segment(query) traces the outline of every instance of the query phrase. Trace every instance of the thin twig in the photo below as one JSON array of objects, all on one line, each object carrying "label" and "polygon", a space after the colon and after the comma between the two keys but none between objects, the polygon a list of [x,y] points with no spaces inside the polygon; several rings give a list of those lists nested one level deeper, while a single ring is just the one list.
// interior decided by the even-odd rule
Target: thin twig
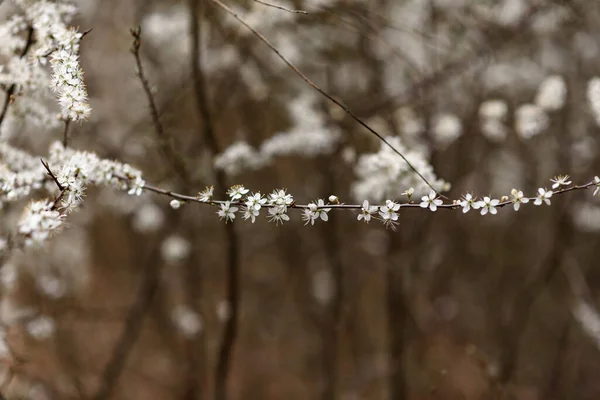
[{"label": "thin twig", "polygon": [[129,30],[134,39],[131,51],[134,56],[137,70],[136,73],[143,87],[147,100],[155,132],[158,139],[159,146],[163,154],[167,159],[175,172],[182,181],[187,183],[189,180],[189,175],[182,159],[174,150],[171,143],[170,137],[166,132],[160,120],[159,114],[150,85],[145,75],[140,55],[141,39],[141,27]]},{"label": "thin twig", "polygon": [[49,167],[48,163],[46,163],[42,158],[41,160],[42,164],[45,168],[47,171],[47,173],[55,183],[60,191],[59,195],[54,199],[53,204],[51,208],[52,210],[56,210],[58,207],[60,201],[63,197],[68,187],[63,186],[59,181],[55,174],[53,173]]},{"label": "thin twig", "polygon": [[[144,184],[143,190],[156,193],[162,195],[184,202],[190,202],[216,206],[227,203],[231,206],[241,207],[246,205],[244,201],[216,200],[202,201],[199,196],[193,196],[179,193],[148,184]],[[574,191],[600,187],[596,181],[591,181],[582,185],[574,185],[567,188],[554,191],[552,196],[560,195]],[[321,206],[316,206],[317,209],[323,209],[327,208],[336,209],[362,210],[363,205],[359,204],[328,204]],[[462,209],[462,206],[456,202],[442,204],[437,206],[438,209],[445,209],[449,210]],[[399,203],[400,209],[409,208],[415,208],[425,210],[429,210],[420,206],[418,202]],[[294,203],[286,207],[293,209],[301,209],[310,208],[308,204],[298,204]],[[498,203],[494,208],[502,208],[515,204],[510,200],[506,200]],[[262,204],[263,208],[279,207],[278,205],[270,204]],[[115,175],[116,178],[126,181],[130,180],[123,176]],[[378,208],[386,206],[385,204],[370,204]],[[530,201],[536,197],[529,197]]]},{"label": "thin twig", "polygon": [[62,191],[66,189],[63,186],[59,181],[55,174],[53,173],[49,167],[48,163],[46,162],[42,159],[39,159],[46,170],[47,171],[47,175],[51,177],[52,179],[56,184],[59,190],[60,190]]},{"label": "thin twig", "polygon": [[312,81],[291,62],[281,54],[277,48],[263,35],[252,27],[233,10],[225,4],[219,0],[209,0],[227,12],[242,24],[264,43],[286,64],[302,79],[322,95],[337,105],[353,119],[370,132],[391,149],[404,160],[411,170],[417,174],[429,188],[433,190],[439,195],[441,195],[424,176],[414,167],[410,161],[387,140],[360,118],[353,113],[349,108],[326,92]]},{"label": "thin twig", "polygon": [[257,3],[270,7],[282,10],[287,12],[294,13],[304,14],[308,14],[308,12],[306,11],[300,10],[296,10],[287,8],[269,3],[259,0],[253,0]]},{"label": "thin twig", "polygon": [[[5,117],[7,113],[10,103],[13,99],[17,86],[16,84],[12,84],[6,92],[6,96],[3,103],[2,110],[0,112],[0,125],[2,124]],[[28,52],[32,45],[34,41],[34,30],[32,26],[28,27],[28,31],[26,43],[22,51],[21,50],[20,58],[24,58]]]}]

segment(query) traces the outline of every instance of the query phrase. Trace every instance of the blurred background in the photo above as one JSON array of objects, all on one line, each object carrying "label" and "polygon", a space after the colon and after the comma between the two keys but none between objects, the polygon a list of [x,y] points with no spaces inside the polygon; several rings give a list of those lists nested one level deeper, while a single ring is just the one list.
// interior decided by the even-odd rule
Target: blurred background
[{"label": "blurred background", "polygon": [[[12,356],[2,367],[2,390],[7,398],[58,399],[392,399],[595,399],[600,397],[600,316],[597,310],[600,281],[596,246],[600,245],[600,204],[589,190],[553,197],[551,207],[503,208],[497,215],[481,217],[478,212],[402,210],[397,229],[386,229],[380,222],[359,223],[354,212],[332,210],[329,222],[304,226],[299,212],[290,211],[291,221],[277,227],[262,214],[254,225],[238,216],[232,225],[218,220],[215,207],[189,203],[174,211],[168,199],[148,192],[137,198],[108,188],[89,188],[82,209],[69,217],[69,227],[51,241],[47,251],[10,254],[0,271],[3,290],[0,310]],[[568,173],[574,183],[587,183],[599,172],[600,77],[600,2],[584,0],[273,0],[268,3],[307,13],[295,13],[250,0],[223,0],[237,15],[262,34],[305,75],[410,156],[411,161],[452,200],[468,192],[500,198],[516,188],[533,197],[538,187],[551,188],[551,177]],[[80,0],[75,26],[88,33],[81,42],[81,58],[93,110],[90,122],[71,125],[71,146],[140,167],[148,184],[193,195],[215,184],[215,198],[224,199],[224,189],[236,183],[263,194],[286,187],[300,204],[335,194],[343,203],[383,202],[414,186],[416,200],[429,191],[398,157],[383,149],[378,139],[296,75],[274,52],[213,0]],[[62,127],[41,130],[14,116],[1,127],[12,131],[10,144],[43,155],[51,142],[62,139]],[[135,65],[130,28],[141,26],[141,58],[168,140],[158,136]],[[3,229],[13,225],[23,207],[3,210]],[[6,0],[0,7],[5,18],[17,10]],[[164,155],[165,142],[177,156]]]}]

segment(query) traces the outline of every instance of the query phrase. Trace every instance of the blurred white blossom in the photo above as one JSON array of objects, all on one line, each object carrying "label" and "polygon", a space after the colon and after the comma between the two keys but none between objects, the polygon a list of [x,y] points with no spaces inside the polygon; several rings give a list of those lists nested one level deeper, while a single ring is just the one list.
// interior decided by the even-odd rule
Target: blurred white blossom
[{"label": "blurred white blossom", "polygon": [[163,226],[165,218],[162,209],[152,202],[148,202],[141,205],[134,213],[132,223],[133,228],[138,232],[145,233],[156,232]]},{"label": "blurred white blossom", "polygon": [[55,323],[53,319],[48,316],[41,315],[32,319],[25,324],[25,328],[27,333],[33,338],[37,340],[44,340],[54,335],[55,329]]},{"label": "blurred white blossom", "polygon": [[193,338],[201,332],[203,328],[203,321],[200,315],[195,312],[187,305],[183,304],[179,304],[172,309],[171,314],[171,320],[180,333],[187,338]]},{"label": "blurred white blossom", "polygon": [[161,254],[163,259],[168,263],[175,263],[180,262],[188,258],[191,251],[191,245],[189,241],[182,237],[178,235],[171,235],[164,240],[161,246]]},{"label": "blurred white blossom", "polygon": [[[404,189],[408,187],[414,188],[416,195],[428,194],[431,189],[414,173],[403,159],[391,149],[382,143],[378,152],[360,155],[354,170],[357,177],[351,188],[353,197],[361,201],[365,199],[379,202],[391,198],[400,198]],[[399,137],[387,137],[388,142],[408,159],[411,163],[432,185],[440,190],[444,188],[446,183],[435,176],[432,166],[427,161],[423,153],[405,148]]]},{"label": "blurred white blossom", "polygon": [[462,123],[459,117],[453,114],[447,114],[441,114],[435,117],[433,123],[432,130],[436,144],[442,149],[449,145],[462,135]]},{"label": "blurred white blossom", "polygon": [[550,75],[541,84],[538,90],[535,100],[535,104],[546,111],[553,111],[561,109],[564,106],[567,93],[567,89],[565,79],[559,75]]},{"label": "blurred white blossom", "polygon": [[549,125],[549,118],[542,108],[533,104],[526,104],[519,107],[516,111],[515,120],[516,125],[515,128],[520,137],[524,139],[529,139],[545,130]]},{"label": "blurred white blossom", "polygon": [[600,77],[594,77],[588,82],[587,87],[587,97],[589,102],[593,117],[595,118],[597,124],[600,126]]}]

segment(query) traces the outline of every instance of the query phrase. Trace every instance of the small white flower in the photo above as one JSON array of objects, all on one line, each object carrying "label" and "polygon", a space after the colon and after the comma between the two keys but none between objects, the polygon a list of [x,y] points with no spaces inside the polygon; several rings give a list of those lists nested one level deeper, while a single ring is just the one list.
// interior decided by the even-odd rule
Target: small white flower
[{"label": "small white flower", "polygon": [[377,207],[375,206],[370,206],[368,200],[365,200],[362,205],[361,212],[356,219],[360,220],[358,221],[363,220],[368,223],[371,219],[372,215],[376,213],[377,211]]},{"label": "small white flower", "polygon": [[332,209],[324,206],[326,206],[323,200],[322,199],[318,199],[317,204],[318,207],[317,212],[320,219],[324,221],[328,221],[328,212]]},{"label": "small white flower", "polygon": [[312,225],[314,225],[314,221],[318,218],[318,208],[316,204],[314,203],[309,203],[307,207],[303,209],[302,221],[303,220],[304,220],[306,226],[309,222]]},{"label": "small white flower", "polygon": [[480,215],[486,215],[489,211],[489,213],[494,215],[498,213],[496,208],[500,202],[499,201],[498,199],[490,199],[492,198],[486,196],[482,199],[484,200],[478,202],[481,209],[480,213],[482,214]]},{"label": "small white flower", "polygon": [[545,202],[547,205],[551,205],[550,197],[551,198],[553,194],[553,192],[551,191],[547,191],[547,190],[543,188],[539,188],[538,190],[538,194],[535,201],[534,200],[534,205],[538,206],[541,205]]},{"label": "small white flower", "polygon": [[511,201],[513,205],[515,211],[518,211],[520,207],[520,204],[525,204],[529,202],[529,198],[525,197],[524,196],[523,192],[513,188],[511,191]]},{"label": "small white flower", "polygon": [[245,188],[241,185],[234,185],[229,189],[227,193],[230,197],[231,201],[236,201],[242,198],[245,194],[249,192],[249,190]]},{"label": "small white flower", "polygon": [[211,187],[206,187],[204,191],[200,192],[198,195],[198,199],[203,202],[209,202],[211,199],[213,195],[214,190],[214,186],[209,186]]},{"label": "small white flower", "polygon": [[481,206],[479,202],[469,193],[468,193],[463,196],[463,197],[458,203],[462,208],[463,213],[467,213],[471,208],[474,209],[479,209]]},{"label": "small white flower", "polygon": [[402,193],[400,194],[407,196],[409,200],[414,193],[414,191],[415,191],[413,187],[410,187],[410,188],[406,190]]},{"label": "small white flower", "polygon": [[594,183],[596,187],[595,192],[594,190],[593,196],[596,196],[600,191],[600,178],[597,176],[595,176],[594,179]]},{"label": "small white flower", "polygon": [[328,221],[328,213],[332,208],[325,208],[326,205],[322,199],[319,199],[316,204],[314,203],[309,203],[307,208],[304,209],[302,218],[306,221],[305,225],[310,222],[313,226],[315,220],[320,219],[324,221]]},{"label": "small white flower", "polygon": [[569,181],[568,182],[569,176],[570,175],[566,175],[564,176],[560,175],[556,177],[555,177],[550,181],[553,182],[552,189],[556,189],[560,187],[561,186],[567,186],[571,184],[573,182]]},{"label": "small white flower", "polygon": [[175,210],[180,208],[182,203],[178,200],[177,199],[173,199],[172,201],[171,199],[170,205],[172,209],[176,209]]},{"label": "small white flower", "polygon": [[330,195],[328,199],[330,203],[337,204],[339,204],[339,200],[337,196],[333,195]]},{"label": "small white flower", "polygon": [[269,203],[275,205],[284,206],[287,212],[287,207],[293,205],[293,197],[289,194],[286,193],[285,189],[279,189],[272,192],[269,196]]},{"label": "small white flower", "polygon": [[244,213],[243,218],[246,220],[251,219],[251,222],[254,223],[256,219],[257,216],[259,216],[259,210],[253,207],[244,207]]},{"label": "small white flower", "polygon": [[287,210],[287,206],[274,206],[269,209],[269,215],[268,217],[270,222],[274,222],[277,224],[275,225],[283,224],[284,221],[289,221],[290,219],[288,215],[286,214]]},{"label": "small white flower", "polygon": [[382,220],[385,225],[393,225],[399,218],[399,214],[396,212],[400,210],[401,205],[390,200],[386,200],[386,205],[379,208],[379,214]]},{"label": "small white flower", "polygon": [[429,194],[430,195],[424,196],[421,198],[422,202],[420,203],[420,207],[423,208],[428,208],[432,211],[436,211],[438,206],[442,205],[443,201],[439,199],[436,199],[437,195],[436,191],[431,190]]},{"label": "small white flower", "polygon": [[264,205],[267,201],[267,199],[262,197],[260,193],[261,192],[258,192],[253,194],[246,197],[246,201],[245,204],[248,209],[253,209],[257,211],[261,209],[262,205]]},{"label": "small white flower", "polygon": [[235,219],[235,211],[236,213],[238,211],[238,207],[232,206],[231,205],[229,201],[224,201],[226,202],[220,204],[220,210],[216,213],[219,215],[220,219],[225,219],[225,222],[232,221]]}]

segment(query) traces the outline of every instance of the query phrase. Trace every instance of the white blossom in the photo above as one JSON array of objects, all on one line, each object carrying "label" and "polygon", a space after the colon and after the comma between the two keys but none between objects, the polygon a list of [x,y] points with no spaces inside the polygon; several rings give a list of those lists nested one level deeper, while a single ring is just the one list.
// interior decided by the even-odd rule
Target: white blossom
[{"label": "white blossom", "polygon": [[458,116],[451,114],[439,114],[434,120],[432,130],[436,142],[440,147],[445,147],[456,140],[462,133],[462,122]]},{"label": "white blossom", "polygon": [[180,262],[188,258],[191,252],[191,243],[186,239],[181,236],[177,235],[171,235],[162,242],[161,247],[161,253],[162,257],[166,262],[171,263],[175,263]]},{"label": "white blossom", "polygon": [[523,192],[519,190],[512,188],[511,193],[510,199],[513,204],[514,211],[518,211],[520,207],[520,204],[525,204],[529,202],[529,198],[525,197],[524,196]]},{"label": "white blossom", "polygon": [[[383,201],[387,198],[397,198],[403,195],[403,188],[414,188],[414,194],[422,196],[431,190],[397,153],[382,143],[377,153],[362,154],[359,158],[354,169],[357,179],[352,185],[351,189],[353,196],[361,201],[365,199],[372,201]],[[399,137],[386,137],[387,141],[397,150],[404,155],[414,168],[430,182],[433,187],[440,188],[445,187],[445,182],[435,176],[432,166],[428,163],[424,153],[420,151],[407,149],[402,143]]]},{"label": "white blossom", "polygon": [[171,208],[176,210],[180,208],[182,203],[181,202],[180,200],[174,199],[170,201],[170,206]]},{"label": "white blossom", "polygon": [[508,106],[505,101],[501,100],[488,100],[480,104],[479,110],[479,114],[480,118],[484,119],[501,120],[505,119],[508,113]]},{"label": "white blossom", "polygon": [[268,199],[269,204],[281,206],[287,211],[287,207],[291,206],[293,203],[293,197],[287,193],[285,189],[274,190],[269,196]]},{"label": "white blossom", "polygon": [[47,200],[43,200],[30,203],[26,208],[18,224],[18,232],[23,235],[27,246],[39,246],[54,232],[58,230],[63,225],[63,215],[54,209],[53,203]]},{"label": "white blossom", "polygon": [[371,219],[373,214],[374,215],[377,211],[378,210],[377,206],[370,206],[368,200],[364,200],[364,201],[362,205],[361,211],[357,217],[358,221],[363,220],[368,223]]},{"label": "white blossom", "polygon": [[437,199],[437,194],[435,191],[431,190],[428,195],[422,197],[421,200],[420,207],[423,208],[428,208],[432,211],[436,211],[438,206],[442,205],[443,201],[439,199]]},{"label": "white blossom", "polygon": [[564,106],[567,92],[566,82],[562,76],[558,75],[551,75],[542,82],[536,95],[535,104],[543,109],[547,111],[555,111],[560,109]]},{"label": "white blossom", "polygon": [[64,280],[52,275],[47,274],[43,274],[36,277],[36,285],[39,290],[45,295],[50,297],[54,299],[62,298],[67,292],[67,288]]},{"label": "white blossom", "polygon": [[382,220],[385,225],[393,225],[399,218],[398,212],[401,207],[401,205],[390,200],[386,200],[385,206],[379,207],[379,214]]},{"label": "white blossom", "polygon": [[211,187],[206,187],[204,191],[200,192],[198,195],[198,199],[203,202],[209,202],[211,199],[213,195],[214,190],[214,186],[209,186]]},{"label": "white blossom", "polygon": [[202,331],[204,324],[201,316],[194,311],[189,306],[181,304],[174,307],[171,313],[171,319],[176,328],[179,330],[181,334],[187,338],[193,338]]},{"label": "white blossom", "polygon": [[274,206],[270,208],[269,209],[269,215],[268,217],[270,222],[274,222],[277,224],[275,225],[283,224],[284,220],[286,222],[290,220],[289,216],[287,214],[287,207],[283,205],[278,205],[280,206]]},{"label": "white blossom", "polygon": [[479,209],[481,206],[479,202],[477,201],[475,197],[473,197],[471,193],[466,193],[463,197],[458,203],[462,208],[462,213],[467,213],[471,208],[474,209]]},{"label": "white blossom", "polygon": [[401,195],[406,196],[407,196],[410,201],[411,196],[414,194],[415,190],[413,187],[410,187],[410,188],[401,193]]},{"label": "white blossom", "polygon": [[216,213],[219,215],[220,219],[225,219],[225,222],[232,221],[235,219],[235,212],[239,211],[238,210],[238,207],[234,206],[231,205],[230,201],[225,201],[219,205],[220,207],[219,211]]},{"label": "white blossom", "polygon": [[323,200],[319,199],[316,203],[312,202],[308,204],[306,208],[303,209],[303,214],[302,218],[305,222],[305,225],[309,223],[314,226],[314,221],[320,218],[320,219],[324,221],[328,221],[328,213],[332,208],[326,208]]},{"label": "white blossom", "polygon": [[235,185],[230,188],[227,193],[229,196],[231,201],[233,202],[239,200],[246,194],[250,191],[243,186],[241,185]]},{"label": "white blossom", "polygon": [[261,192],[257,192],[247,196],[245,204],[249,209],[260,210],[263,205],[267,202],[267,199],[262,197]]},{"label": "white blossom", "polygon": [[259,216],[260,212],[259,210],[253,207],[249,207],[247,205],[243,207],[243,213],[244,211],[243,218],[246,220],[250,219],[253,224],[258,216]]},{"label": "white blossom", "polygon": [[481,209],[480,213],[482,214],[480,215],[485,215],[489,212],[491,214],[497,214],[497,210],[496,208],[500,202],[498,199],[490,199],[492,198],[486,196],[482,200],[478,202],[478,204]]},{"label": "white blossom", "polygon": [[538,190],[538,194],[534,202],[534,205],[538,206],[543,204],[544,203],[548,204],[546,205],[551,205],[551,201],[550,198],[552,197],[553,193],[552,191],[547,191],[547,190],[543,188],[539,188]]},{"label": "white blossom", "polygon": [[28,19],[32,21],[39,43],[34,53],[35,60],[40,63],[45,63],[49,54],[52,71],[51,88],[56,92],[61,108],[62,118],[77,121],[88,119],[91,111],[87,101],[87,91],[83,82],[83,73],[79,64],[79,42],[82,38],[82,34],[73,29],[67,28],[65,24],[65,16],[75,14],[75,7],[64,4],[46,1],[39,1],[16,0],[17,4],[23,8]]},{"label": "white blossom", "polygon": [[552,189],[556,189],[560,187],[561,186],[567,186],[571,184],[572,182],[567,179],[569,179],[569,175],[565,175],[565,176],[560,175],[556,177],[555,177],[550,181],[553,182]]},{"label": "white blossom", "polygon": [[600,191],[600,178],[597,176],[595,176],[594,179],[594,183],[596,187],[594,191],[593,196],[596,196]]},{"label": "white blossom", "polygon": [[545,130],[549,125],[549,118],[542,108],[533,104],[526,104],[519,107],[516,111],[515,116],[516,124],[515,128],[520,137],[524,139],[529,139]]},{"label": "white blossom", "polygon": [[304,92],[287,103],[289,111],[294,126],[289,130],[277,133],[263,143],[260,148],[260,154],[265,163],[277,156],[298,155],[312,157],[331,154],[335,149],[341,137],[341,133],[335,128],[328,125],[324,114],[317,110],[317,97],[311,92]]},{"label": "white blossom", "polygon": [[264,162],[262,156],[244,141],[238,141],[229,146],[224,152],[215,157],[214,164],[217,169],[223,170],[230,175],[237,175],[242,172],[257,169],[263,166]]},{"label": "white blossom", "polygon": [[589,102],[591,110],[597,124],[600,126],[600,77],[594,77],[587,83],[587,98]]},{"label": "white blossom", "polygon": [[47,316],[42,315],[33,319],[26,323],[25,327],[28,334],[33,338],[37,340],[42,340],[46,339],[50,337],[54,334],[55,330],[55,324],[54,320]]},{"label": "white blossom", "polygon": [[156,232],[163,226],[165,218],[162,209],[152,202],[147,202],[140,206],[134,213],[132,223],[133,228],[138,232],[143,233]]}]

